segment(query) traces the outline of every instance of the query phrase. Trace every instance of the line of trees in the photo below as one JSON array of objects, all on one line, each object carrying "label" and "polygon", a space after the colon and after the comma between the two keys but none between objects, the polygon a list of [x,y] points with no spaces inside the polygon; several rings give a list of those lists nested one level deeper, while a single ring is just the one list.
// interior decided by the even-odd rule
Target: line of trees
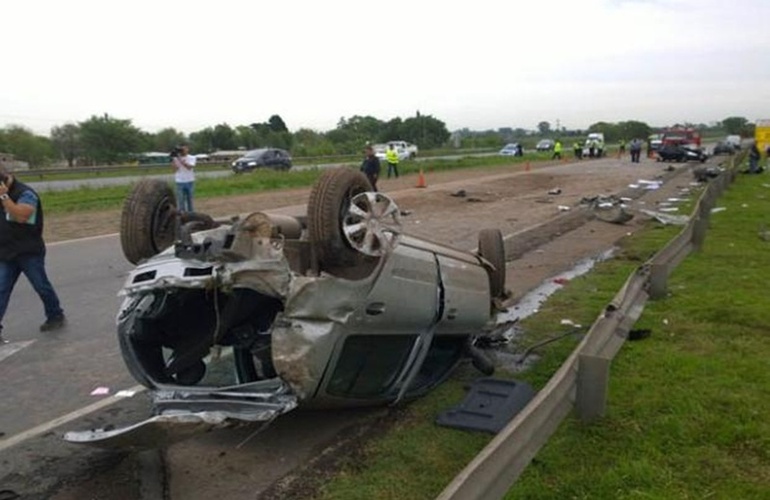
[{"label": "line of trees", "polygon": [[403,119],[399,117],[386,121],[370,116],[354,116],[340,119],[335,129],[322,133],[304,127],[292,133],[282,118],[276,114],[269,117],[267,121],[235,126],[223,123],[187,134],[171,127],[150,134],[133,125],[131,120],[118,118],[108,115],[92,116],[85,121],[54,126],[49,137],[40,136],[21,126],[15,125],[0,129],[0,152],[13,154],[17,160],[28,162],[32,168],[63,160],[70,166],[123,163],[130,160],[135,154],[143,152],[166,152],[181,143],[189,143],[194,153],[209,153],[222,150],[251,149],[270,146],[289,150],[296,156],[315,156],[359,153],[365,144],[398,139],[416,143],[423,148],[434,148],[446,144],[450,135],[444,122],[430,115],[421,115],[418,110],[415,116]]},{"label": "line of trees", "polygon": [[[170,127],[151,133],[141,130],[128,119],[122,119],[107,115],[93,116],[82,122],[59,125],[52,128],[49,137],[37,135],[25,127],[16,125],[0,128],[0,153],[10,153],[18,160],[27,162],[34,168],[64,160],[69,166],[120,163],[128,161],[137,153],[153,151],[164,152],[183,142],[189,143],[194,153],[208,153],[221,150],[250,149],[269,146],[290,150],[294,156],[317,156],[359,153],[363,145],[397,139],[415,143],[425,150],[449,145],[457,147],[498,147],[511,141],[528,142],[544,137],[577,138],[591,132],[603,132],[608,143],[636,137],[644,138],[657,129],[643,122],[632,120],[614,123],[598,121],[585,130],[569,130],[564,127],[554,128],[545,120],[537,124],[537,131],[510,127],[481,131],[462,129],[450,134],[444,122],[430,115],[418,113],[405,119],[397,117],[387,121],[371,116],[341,117],[334,129],[324,132],[303,128],[291,132],[282,118],[275,113],[265,121],[231,127],[226,122],[187,134]],[[707,132],[753,136],[755,126],[744,117],[731,116],[714,125],[683,123]]]}]

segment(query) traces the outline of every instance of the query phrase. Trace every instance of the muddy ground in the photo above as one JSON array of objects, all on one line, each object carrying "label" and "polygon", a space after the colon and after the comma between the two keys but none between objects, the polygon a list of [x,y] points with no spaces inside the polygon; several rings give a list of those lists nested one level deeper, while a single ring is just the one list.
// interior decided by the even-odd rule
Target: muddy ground
[{"label": "muddy ground", "polygon": [[[650,161],[633,166],[627,158],[574,163],[566,162],[537,166],[525,172],[520,164],[508,170],[497,168],[427,173],[427,189],[414,189],[415,176],[381,181],[380,189],[394,197],[402,210],[409,214],[403,218],[405,232],[466,249],[475,248],[479,228],[497,227],[506,235],[564,215],[558,206],[568,206],[574,211],[583,197],[620,192],[639,179],[651,179],[664,174],[663,165]],[[334,454],[341,453],[339,437],[350,434],[356,425],[356,415],[348,414],[342,418],[321,414],[302,415],[281,417],[266,433],[237,447],[253,430],[219,431],[175,445],[163,451],[162,458],[165,497],[170,499],[257,498],[280,480],[309,460],[329,450]],[[646,217],[638,216],[624,226],[594,220],[564,234],[509,263],[507,280],[514,297],[519,297],[546,279],[572,267],[579,260],[597,255],[645,223]],[[72,482],[60,490],[55,497],[60,500],[80,498],[152,498],[146,491],[147,477],[137,463],[121,462],[110,471]],[[308,189],[295,189],[276,192],[197,201],[197,208],[216,217],[306,203]],[[47,221],[47,237],[53,241],[118,232],[119,210],[83,215],[52,216]],[[678,194],[678,188],[689,186],[690,175],[678,175],[660,190],[647,192],[631,206],[653,208],[658,201]],[[549,195],[548,190],[559,188],[561,194]]]}]

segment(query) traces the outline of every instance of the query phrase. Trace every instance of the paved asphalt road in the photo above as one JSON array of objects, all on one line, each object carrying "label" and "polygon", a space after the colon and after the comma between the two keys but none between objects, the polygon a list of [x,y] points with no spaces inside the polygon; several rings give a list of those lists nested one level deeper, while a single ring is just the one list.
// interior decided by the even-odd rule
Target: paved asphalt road
[{"label": "paved asphalt road", "polygon": [[37,329],[45,319],[41,301],[22,276],[13,294],[4,322],[4,336],[10,343],[0,349],[4,350],[20,341],[35,341],[20,351],[0,361],[0,399],[3,403],[0,413],[0,430],[6,437],[97,401],[89,394],[96,386],[107,386],[114,390],[127,388],[136,384],[124,367],[115,338],[115,315],[120,303],[117,293],[131,267],[122,254],[117,235],[48,245],[47,268],[64,307],[68,323],[63,330],[44,334]]}]

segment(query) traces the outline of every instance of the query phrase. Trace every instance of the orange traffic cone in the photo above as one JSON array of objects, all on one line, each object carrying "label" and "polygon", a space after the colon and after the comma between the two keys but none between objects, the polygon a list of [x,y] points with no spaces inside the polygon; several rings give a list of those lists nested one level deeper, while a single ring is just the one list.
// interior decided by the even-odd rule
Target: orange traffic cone
[{"label": "orange traffic cone", "polygon": [[417,188],[426,188],[427,186],[422,167],[419,171],[418,181],[416,187]]}]

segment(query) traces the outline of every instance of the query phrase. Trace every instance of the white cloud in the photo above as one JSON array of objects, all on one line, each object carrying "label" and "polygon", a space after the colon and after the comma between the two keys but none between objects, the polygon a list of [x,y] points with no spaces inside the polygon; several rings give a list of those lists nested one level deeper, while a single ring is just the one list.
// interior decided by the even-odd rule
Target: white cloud
[{"label": "white cloud", "polygon": [[8,71],[0,81],[0,123],[22,123],[44,133],[52,125],[107,112],[150,130],[172,125],[187,131],[222,122],[238,124],[264,120],[273,113],[281,114],[292,129],[304,126],[323,129],[332,128],[340,117],[367,113],[384,118],[412,115],[417,109],[445,120],[450,127],[533,126],[543,119],[581,128],[597,120],[643,119],[651,123],[718,120],[728,115],[770,116],[770,67],[766,63],[770,42],[770,2],[759,0],[718,1],[714,0],[604,0],[519,2],[482,0],[475,1],[365,3],[340,0],[263,2],[139,1],[121,3],[80,0],[60,1],[31,0],[2,3],[4,66]]}]

